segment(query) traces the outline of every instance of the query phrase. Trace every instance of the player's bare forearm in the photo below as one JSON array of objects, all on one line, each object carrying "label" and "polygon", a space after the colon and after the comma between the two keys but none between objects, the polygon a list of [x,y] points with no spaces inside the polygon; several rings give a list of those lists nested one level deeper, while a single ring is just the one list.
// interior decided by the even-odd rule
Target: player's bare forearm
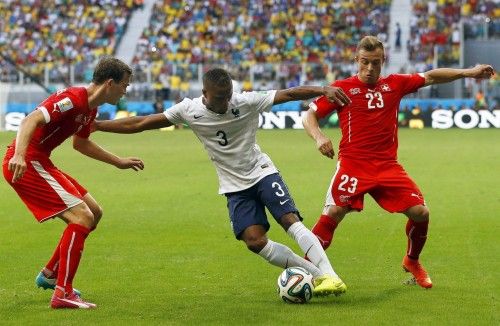
[{"label": "player's bare forearm", "polygon": [[277,91],[274,100],[274,104],[278,104],[298,100],[304,100],[314,98],[314,97],[325,96],[329,101],[338,103],[340,105],[344,105],[350,102],[350,100],[341,88],[337,87],[325,86],[299,86]]},{"label": "player's bare forearm", "polygon": [[329,158],[333,158],[335,153],[333,147],[331,140],[323,134],[319,126],[319,123],[315,112],[313,109],[309,109],[303,117],[303,124],[304,128],[309,136],[314,139],[317,147],[321,154]]},{"label": "player's bare forearm", "polygon": [[424,73],[425,82],[425,86],[435,84],[451,82],[452,81],[463,78],[488,79],[494,75],[493,67],[489,65],[482,64],[468,69],[440,68],[431,70]]},{"label": "player's bare forearm", "polygon": [[101,147],[92,141],[88,139],[79,137],[74,135],[73,140],[73,148],[83,154],[94,159],[116,166],[119,160],[119,157],[105,150]]},{"label": "player's bare forearm", "polygon": [[120,119],[112,120],[95,121],[94,128],[99,131],[118,133],[136,133],[141,132],[146,130],[157,129],[170,126],[172,125],[166,118],[162,113],[145,116],[128,117]]},{"label": "player's bare forearm", "polygon": [[319,127],[318,119],[317,118],[315,113],[313,109],[309,109],[303,116],[302,122],[305,130],[308,135],[315,140],[322,133]]},{"label": "player's bare forearm", "polygon": [[122,169],[127,168],[131,168],[135,170],[141,170],[145,167],[141,159],[135,158],[121,158],[110,152],[101,147],[89,139],[73,136],[73,147],[78,151],[83,154],[96,160],[101,161]]}]

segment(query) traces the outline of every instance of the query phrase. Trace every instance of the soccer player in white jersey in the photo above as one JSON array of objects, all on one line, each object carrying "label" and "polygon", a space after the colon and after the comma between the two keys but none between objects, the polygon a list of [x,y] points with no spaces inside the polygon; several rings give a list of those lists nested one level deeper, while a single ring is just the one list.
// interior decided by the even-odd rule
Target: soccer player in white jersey
[{"label": "soccer player in white jersey", "polygon": [[[276,91],[234,93],[231,78],[228,72],[216,67],[203,75],[203,96],[192,99],[187,98],[164,112],[147,116],[125,118],[112,121],[95,121],[95,130],[119,133],[134,133],[146,130],[162,128],[181,123],[187,123],[204,146],[217,171],[219,179],[219,192],[227,197],[229,213],[234,234],[238,240],[243,240],[250,251],[258,254],[272,264],[284,268],[294,266],[302,267],[313,273],[315,285],[314,294],[320,296],[332,294],[339,295],[346,291],[346,286],[335,272],[319,242],[312,232],[303,225],[302,220],[285,183],[268,155],[262,153],[256,142],[256,135],[260,113],[271,110],[273,105],[295,100],[301,100],[322,96],[341,105],[347,104],[349,100],[343,91],[336,87],[302,86]],[[270,227],[265,211],[266,206],[275,219],[298,244],[307,256],[309,261],[295,254],[286,246],[268,239],[266,234]]]}]

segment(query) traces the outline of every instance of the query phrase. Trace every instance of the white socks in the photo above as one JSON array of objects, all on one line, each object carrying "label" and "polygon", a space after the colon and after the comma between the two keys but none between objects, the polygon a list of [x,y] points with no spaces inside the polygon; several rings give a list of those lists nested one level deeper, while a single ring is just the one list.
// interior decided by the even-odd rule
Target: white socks
[{"label": "white socks", "polygon": [[[322,276],[324,273],[317,267],[312,263],[297,255],[289,248],[284,245],[280,244],[268,239],[268,241],[266,245],[258,254],[265,259],[271,264],[282,268],[293,267],[301,267],[305,269],[310,272],[314,278]],[[319,241],[317,240],[319,246]]]},{"label": "white socks", "polygon": [[287,232],[289,236],[293,238],[297,242],[308,258],[312,263],[320,269],[322,275],[326,274],[330,275],[334,277],[338,277],[333,268],[325,252],[316,236],[308,229],[306,228],[302,222],[296,222],[290,226]]}]

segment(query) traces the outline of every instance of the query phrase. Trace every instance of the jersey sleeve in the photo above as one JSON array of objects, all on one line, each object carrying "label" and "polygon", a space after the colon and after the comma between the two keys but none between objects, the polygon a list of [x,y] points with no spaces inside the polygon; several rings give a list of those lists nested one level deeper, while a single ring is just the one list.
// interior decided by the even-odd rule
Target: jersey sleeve
[{"label": "jersey sleeve", "polygon": [[72,94],[67,92],[62,93],[51,96],[41,103],[36,109],[40,110],[43,113],[46,123],[59,121],[64,115],[71,114],[76,110],[76,103],[78,103],[78,99]]},{"label": "jersey sleeve", "polygon": [[91,118],[88,124],[84,125],[82,129],[75,134],[76,135],[79,137],[84,138],[86,139],[90,137],[91,131],[91,127],[92,123],[95,119],[97,115],[97,109],[93,110]]},{"label": "jersey sleeve", "polygon": [[[314,110],[316,112],[316,116],[320,119],[325,117],[329,114],[335,110],[339,109],[340,106],[337,104],[329,101],[325,96],[321,96],[309,104],[309,108]],[[335,82],[330,86],[334,86],[338,87],[340,86],[335,83]]]},{"label": "jersey sleeve", "polygon": [[164,111],[163,113],[169,122],[173,124],[178,124],[185,123],[186,121],[184,117],[184,115],[189,106],[191,102],[191,100],[187,98],[184,99],[184,100],[178,103]]},{"label": "jersey sleeve", "polygon": [[425,79],[422,74],[394,74],[395,81],[393,82],[401,87],[401,94],[404,95],[416,92],[419,88],[423,87],[425,83]]},{"label": "jersey sleeve", "polygon": [[276,93],[276,90],[271,90],[267,91],[263,91],[245,92],[241,94],[244,98],[245,102],[249,104],[253,108],[254,108],[259,112],[267,112],[271,111]]}]

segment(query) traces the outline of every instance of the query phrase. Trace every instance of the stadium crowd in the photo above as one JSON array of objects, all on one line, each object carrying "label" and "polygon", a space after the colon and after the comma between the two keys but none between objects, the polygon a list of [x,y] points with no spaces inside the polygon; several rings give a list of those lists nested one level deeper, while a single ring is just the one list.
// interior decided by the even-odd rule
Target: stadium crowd
[{"label": "stadium crowd", "polygon": [[[156,1],[149,27],[144,31],[137,46],[133,63],[135,70],[140,71],[152,66],[153,79],[160,80],[162,75],[178,76],[183,80],[198,77],[197,64],[220,65],[231,63],[231,73],[243,81],[243,89],[255,87],[246,78],[249,69],[253,69],[253,75],[268,86],[288,87],[299,83],[300,78],[305,76],[306,80],[325,79],[329,63],[350,63],[341,67],[350,73],[352,59],[356,44],[363,35],[372,34],[386,40],[388,31],[390,0],[380,0],[362,2],[313,0],[305,1],[237,1],[233,0],[221,1],[186,1]],[[170,86],[175,89],[177,83],[175,79]],[[303,63],[307,63],[307,71],[303,71]],[[276,81],[280,85],[271,85]]]},{"label": "stadium crowd", "polygon": [[[225,67],[240,82],[241,90],[280,88],[328,82],[351,75],[357,70],[352,60],[357,42],[366,34],[376,35],[387,47],[394,42],[388,38],[391,0],[356,1],[334,0],[209,0],[205,1],[183,0],[156,0],[150,21],[136,45],[132,63],[135,78],[130,91],[130,99],[149,100],[155,97],[174,100],[187,95],[193,82],[206,70],[216,65]],[[143,5],[141,0],[5,0],[0,2],[0,59],[0,81],[19,82],[19,72],[5,60],[10,60],[29,73],[43,80],[44,70],[48,70],[50,83],[72,83],[68,76],[81,76],[81,82],[88,82],[97,59],[104,54],[112,54],[125,31],[132,11]],[[460,47],[460,19],[464,22],[465,37],[481,38],[487,35],[500,38],[500,11],[495,0],[412,0],[413,15],[410,21],[411,34],[407,43],[412,71],[424,71],[434,67],[434,46],[438,45],[439,65],[458,64]],[[485,26],[485,16],[489,19]]]},{"label": "stadium crowd", "polygon": [[[460,21],[464,23],[465,38],[482,38],[487,35],[492,38],[500,38],[500,9],[496,0],[468,0],[464,1],[446,0],[412,0],[413,14],[410,23],[410,37],[407,45],[410,59],[414,65],[416,71],[421,72],[432,68],[437,58],[439,66],[458,65],[460,57],[460,44],[461,40]],[[438,50],[438,57],[434,58],[434,49],[436,45]]]},{"label": "stadium crowd", "polygon": [[18,75],[15,69],[4,60],[10,60],[32,75],[39,77],[43,75],[44,69],[48,68],[50,73],[50,79],[59,82],[68,82],[68,73],[71,65],[75,69],[75,73],[80,75],[91,74],[93,65],[100,56],[114,53],[114,49],[125,30],[127,22],[131,12],[138,3],[133,0],[120,1],[116,0],[53,0],[49,1],[35,0],[1,0],[0,6],[0,52],[4,58],[0,63],[0,69],[2,73],[2,81],[17,81]]}]

